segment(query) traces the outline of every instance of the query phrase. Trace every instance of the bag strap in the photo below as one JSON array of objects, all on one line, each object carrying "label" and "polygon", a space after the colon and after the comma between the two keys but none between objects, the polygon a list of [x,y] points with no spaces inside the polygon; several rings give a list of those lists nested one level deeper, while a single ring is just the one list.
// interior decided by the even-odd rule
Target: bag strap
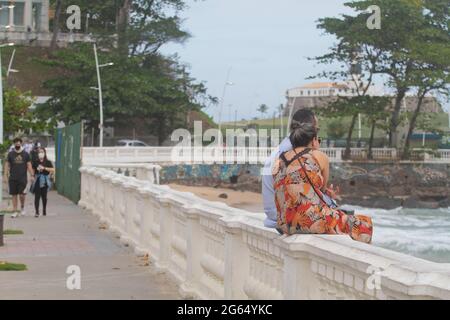
[{"label": "bag strap", "polygon": [[310,152],[311,149],[307,149],[309,148],[306,149],[299,153],[296,153],[294,149],[294,151],[296,155],[290,160],[287,160],[286,156],[285,155],[287,152],[281,154],[280,157],[282,159],[286,166],[287,167],[292,163],[297,160],[301,158],[304,155]]},{"label": "bag strap", "polygon": [[[322,195],[317,191],[308,174],[306,169],[300,159],[301,155],[300,157],[297,157],[297,159],[304,172],[309,184],[310,184],[316,194],[322,202],[322,203],[328,207],[329,207],[327,203],[324,200]],[[301,153],[296,153],[295,148],[294,151],[295,152],[297,156],[298,155],[302,154],[302,156],[305,154],[309,153],[312,149],[308,148]],[[308,152],[304,153],[302,153],[306,151]]]}]

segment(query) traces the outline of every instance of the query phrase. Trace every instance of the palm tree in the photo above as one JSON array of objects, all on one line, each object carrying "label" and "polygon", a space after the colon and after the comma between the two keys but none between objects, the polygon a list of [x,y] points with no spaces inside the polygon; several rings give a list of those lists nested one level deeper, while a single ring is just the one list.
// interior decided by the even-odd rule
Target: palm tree
[{"label": "palm tree", "polygon": [[262,118],[264,118],[264,114],[266,114],[267,113],[269,108],[268,107],[266,104],[261,104],[257,110],[257,111],[261,113]]}]

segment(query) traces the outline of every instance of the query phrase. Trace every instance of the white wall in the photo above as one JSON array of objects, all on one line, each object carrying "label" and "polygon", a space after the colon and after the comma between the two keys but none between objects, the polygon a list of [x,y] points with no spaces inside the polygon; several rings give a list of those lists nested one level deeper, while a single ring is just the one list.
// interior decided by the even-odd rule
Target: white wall
[{"label": "white wall", "polygon": [[120,175],[108,169],[86,167],[81,169],[82,179],[80,205],[88,209],[109,225],[111,230],[121,236],[121,241],[132,246],[137,254],[149,254],[157,269],[170,273],[180,286],[180,291],[184,297],[194,297],[204,299],[424,299],[450,299],[450,264],[439,264],[353,241],[346,236],[330,236],[300,235],[289,237],[280,237],[275,231],[262,227],[263,216],[232,208],[224,204],[203,200],[189,193],[178,192],[166,186],[161,186]]},{"label": "white wall", "polygon": [[[275,148],[222,148],[210,149],[216,151],[213,157],[210,150],[206,148],[201,149],[189,148],[159,147],[146,147],[128,148],[120,147],[88,148],[84,147],[82,152],[83,156],[83,164],[113,163],[185,163],[190,164],[205,163],[203,164],[213,163],[212,159],[217,163],[240,163],[263,164],[267,158]],[[437,150],[425,155],[424,163],[450,163],[450,150]],[[372,151],[374,160],[398,160],[398,153],[396,149],[388,148],[374,148]],[[320,148],[325,153],[326,153],[332,163],[341,163],[345,149],[341,148]],[[355,159],[366,159],[368,150],[360,148],[354,148],[350,151]],[[47,148],[47,153],[50,160],[54,162],[55,154],[54,148]],[[422,152],[420,149],[416,152]]]}]

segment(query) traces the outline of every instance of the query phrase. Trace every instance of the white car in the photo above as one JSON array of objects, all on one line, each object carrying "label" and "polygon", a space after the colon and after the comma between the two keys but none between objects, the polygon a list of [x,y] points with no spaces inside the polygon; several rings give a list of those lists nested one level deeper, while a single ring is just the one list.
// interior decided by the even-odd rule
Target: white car
[{"label": "white car", "polygon": [[120,140],[117,142],[117,146],[124,147],[147,147],[149,146],[145,143],[141,141],[137,140]]}]

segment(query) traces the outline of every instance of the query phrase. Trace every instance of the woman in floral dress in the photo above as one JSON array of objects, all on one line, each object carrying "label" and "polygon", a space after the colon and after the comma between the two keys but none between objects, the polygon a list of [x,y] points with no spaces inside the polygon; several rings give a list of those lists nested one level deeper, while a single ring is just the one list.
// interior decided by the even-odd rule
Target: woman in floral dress
[{"label": "woman in floral dress", "polygon": [[334,192],[326,188],[328,184],[329,170],[329,161],[327,156],[318,149],[320,145],[315,124],[309,123],[300,123],[293,121],[290,139],[294,149],[281,154],[275,163],[273,169],[275,196],[275,201],[278,213],[278,230],[286,235],[299,234],[347,234],[354,240],[371,244],[372,236],[372,221],[370,217],[359,215],[349,215],[337,209],[330,208],[324,201],[324,193],[334,197]]}]

